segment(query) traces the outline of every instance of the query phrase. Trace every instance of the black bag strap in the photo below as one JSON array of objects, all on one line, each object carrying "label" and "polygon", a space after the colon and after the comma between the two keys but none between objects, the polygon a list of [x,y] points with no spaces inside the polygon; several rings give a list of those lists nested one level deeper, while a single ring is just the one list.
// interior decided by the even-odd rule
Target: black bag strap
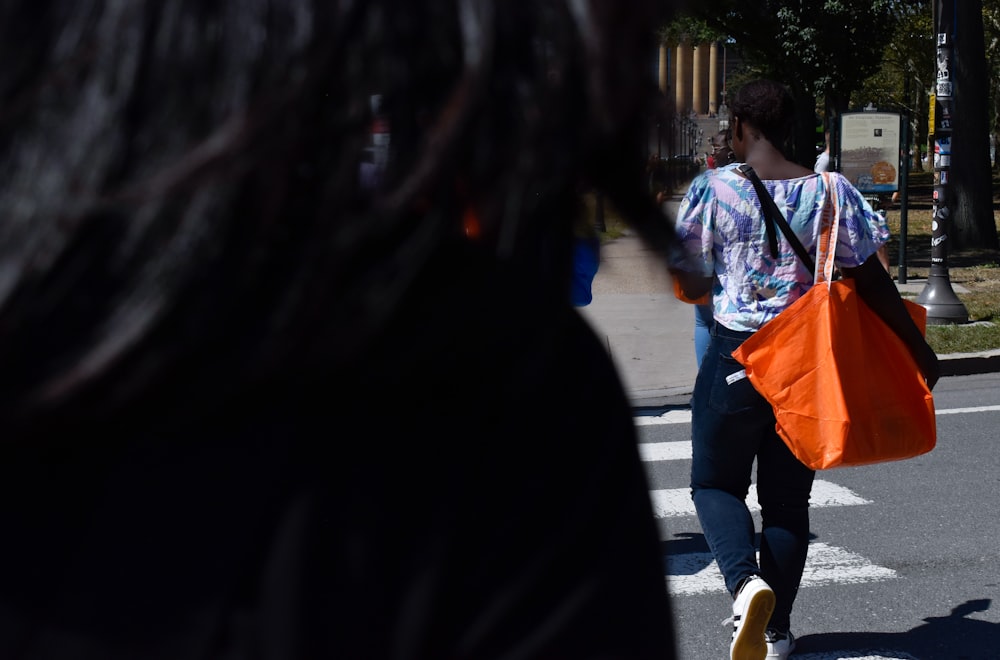
[{"label": "black bag strap", "polygon": [[760,200],[765,222],[769,245],[773,259],[777,259],[778,255],[777,239],[774,224],[778,225],[791,245],[810,273],[815,273],[815,263],[801,242],[792,230],[757,174],[749,164],[743,163],[736,168],[751,181]]}]

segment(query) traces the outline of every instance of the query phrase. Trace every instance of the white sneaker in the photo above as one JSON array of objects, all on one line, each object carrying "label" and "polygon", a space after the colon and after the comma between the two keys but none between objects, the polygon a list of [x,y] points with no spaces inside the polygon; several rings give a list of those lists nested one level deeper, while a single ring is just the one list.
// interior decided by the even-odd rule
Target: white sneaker
[{"label": "white sneaker", "polygon": [[775,605],[775,594],[763,579],[755,575],[746,580],[738,593],[733,605],[733,633],[730,648],[730,660],[764,660],[768,651],[768,647],[765,640],[765,631]]},{"label": "white sneaker", "polygon": [[773,629],[767,629],[765,633],[765,638],[767,649],[767,653],[766,658],[775,658],[781,660],[786,660],[795,648],[795,639],[791,632],[781,633]]}]

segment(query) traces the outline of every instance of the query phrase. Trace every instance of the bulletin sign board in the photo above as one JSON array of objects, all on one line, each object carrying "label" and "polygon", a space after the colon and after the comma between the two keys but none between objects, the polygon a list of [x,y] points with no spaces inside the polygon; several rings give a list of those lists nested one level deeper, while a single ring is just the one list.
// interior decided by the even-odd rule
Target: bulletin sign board
[{"label": "bulletin sign board", "polygon": [[840,171],[862,193],[896,192],[899,188],[900,138],[900,115],[896,113],[868,112],[855,112],[841,114],[840,147]]}]

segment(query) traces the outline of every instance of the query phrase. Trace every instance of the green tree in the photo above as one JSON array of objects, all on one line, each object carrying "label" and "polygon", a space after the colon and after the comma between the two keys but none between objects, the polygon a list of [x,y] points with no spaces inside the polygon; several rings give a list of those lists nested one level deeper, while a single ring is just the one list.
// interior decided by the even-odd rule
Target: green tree
[{"label": "green tree", "polygon": [[[811,4],[792,0],[764,0],[752,3],[741,0],[720,0],[713,3],[688,3],[687,14],[662,34],[726,35],[731,46],[741,53],[751,74],[768,76],[787,84],[795,97],[799,114],[790,157],[807,166],[814,161],[816,111],[831,119],[851,107],[859,107],[870,101],[879,107],[897,109],[909,115],[915,144],[923,144],[928,134],[928,95],[936,80],[936,33],[931,11],[943,0],[822,0]],[[953,128],[952,179],[950,185],[952,219],[951,244],[957,249],[978,246],[1000,251],[993,213],[989,155],[990,133],[1000,134],[1000,0],[950,0],[944,4],[954,7],[955,34],[954,69],[957,120]]]},{"label": "green tree", "polygon": [[899,7],[914,3],[886,0],[824,0],[812,3],[772,0],[749,2],[742,0],[721,0],[716,2],[689,6],[689,13],[711,29],[729,36],[745,59],[759,74],[779,80],[788,86],[796,100],[798,115],[790,156],[800,163],[811,166],[815,156],[815,119],[817,103],[822,103],[829,117],[847,109],[851,93],[879,68],[884,47],[899,23]]},{"label": "green tree", "polygon": [[934,15],[941,5],[948,5],[954,40],[952,79],[954,83],[954,111],[956,116],[952,126],[951,176],[948,187],[950,216],[949,245],[955,249],[974,247],[997,250],[998,242],[993,214],[991,166],[989,159],[990,136],[998,124],[997,76],[1000,69],[1000,0],[951,0],[946,3],[936,0],[898,6],[899,26],[884,53],[882,69],[866,81],[852,99],[857,104],[871,102],[880,107],[897,107],[911,116],[914,142],[920,145],[929,138],[928,123],[929,94],[934,90],[936,79],[936,26]]},{"label": "green tree", "polygon": [[933,91],[936,76],[934,51],[935,39],[931,8],[929,2],[916,2],[897,7],[898,17],[897,27],[883,54],[882,66],[875,74],[863,82],[861,88],[851,93],[851,102],[857,108],[871,103],[880,108],[897,109],[909,118],[910,151],[914,154],[913,163],[916,169],[922,169],[919,153],[933,147],[928,144],[930,95]]}]

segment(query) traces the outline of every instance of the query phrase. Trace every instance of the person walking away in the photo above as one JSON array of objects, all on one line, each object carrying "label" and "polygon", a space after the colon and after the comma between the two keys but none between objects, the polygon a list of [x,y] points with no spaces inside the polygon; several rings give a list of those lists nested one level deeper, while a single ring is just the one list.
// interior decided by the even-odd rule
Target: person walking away
[{"label": "person walking away", "polygon": [[[711,289],[715,320],[708,348],[697,377],[692,400],[692,442],[691,493],[704,534],[734,601],[730,659],[786,658],[795,646],[790,617],[808,553],[809,529],[808,503],[815,473],[798,461],[775,432],[775,418],[770,404],[756,392],[731,353],[746,338],[781,313],[811,287],[813,279],[780,231],[780,257],[770,257],[760,202],[750,181],[734,167],[707,171],[693,180],[679,208],[676,227],[685,248],[674,258],[672,271],[685,295],[695,299]],[[841,224],[835,262],[846,277],[855,277],[859,295],[905,341],[931,388],[938,378],[938,359],[907,312],[898,292],[875,254],[889,236],[888,226],[843,175],[829,173],[830,191],[821,175],[786,159],[781,149],[794,118],[793,99],[784,86],[766,79],[747,82],[736,94],[731,109],[732,144],[737,160],[752,165],[806,249],[814,256],[827,194],[836,195]],[[755,461],[762,523],[758,563],[753,519],[745,502]]]}]

